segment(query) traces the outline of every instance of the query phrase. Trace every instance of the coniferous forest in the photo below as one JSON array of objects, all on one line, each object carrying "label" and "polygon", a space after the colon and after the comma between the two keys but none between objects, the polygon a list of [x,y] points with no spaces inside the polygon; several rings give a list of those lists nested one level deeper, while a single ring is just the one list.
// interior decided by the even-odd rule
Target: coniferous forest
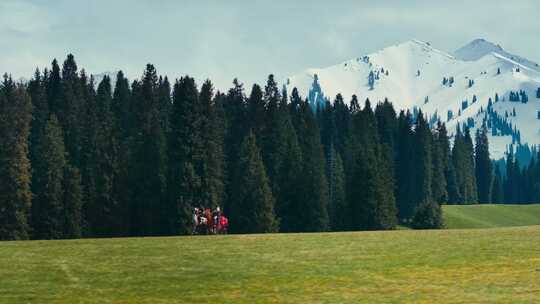
[{"label": "coniferous forest", "polygon": [[77,66],[73,56],[69,55],[61,66],[55,59],[51,67],[35,74],[28,83],[16,83],[6,74],[0,86],[0,240],[128,236],[176,235],[191,234],[193,207],[221,207],[230,220],[230,233],[300,232],[395,229],[398,223],[421,229],[443,227],[441,204],[502,203],[537,202],[540,198],[540,162],[533,161],[522,170],[512,153],[508,154],[505,173],[491,162],[486,127],[472,134],[469,129],[458,129],[451,142],[444,124],[430,125],[423,113],[397,112],[389,101],[373,104],[354,95],[347,101],[341,94],[323,107],[315,108],[293,88],[288,95],[271,74],[265,84],[245,88],[237,79],[227,92],[216,91],[209,79],[199,84],[187,75],[171,82],[149,63],[140,79],[130,81],[120,71],[114,80],[106,76],[98,83]]}]

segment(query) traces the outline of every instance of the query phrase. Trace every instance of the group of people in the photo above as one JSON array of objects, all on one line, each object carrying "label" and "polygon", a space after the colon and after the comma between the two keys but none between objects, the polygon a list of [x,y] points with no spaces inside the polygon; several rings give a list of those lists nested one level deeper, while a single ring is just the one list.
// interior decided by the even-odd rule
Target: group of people
[{"label": "group of people", "polygon": [[224,216],[219,206],[213,210],[209,208],[194,208],[193,215],[193,234],[226,234],[228,229],[228,218]]}]

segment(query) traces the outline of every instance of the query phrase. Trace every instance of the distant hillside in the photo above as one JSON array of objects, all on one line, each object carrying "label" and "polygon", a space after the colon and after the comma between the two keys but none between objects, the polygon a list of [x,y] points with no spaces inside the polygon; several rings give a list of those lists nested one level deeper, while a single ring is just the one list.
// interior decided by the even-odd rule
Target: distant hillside
[{"label": "distant hillside", "polygon": [[445,222],[446,227],[450,229],[485,228],[502,227],[517,226],[540,225],[540,204],[534,204],[532,205],[448,205],[443,207]]}]

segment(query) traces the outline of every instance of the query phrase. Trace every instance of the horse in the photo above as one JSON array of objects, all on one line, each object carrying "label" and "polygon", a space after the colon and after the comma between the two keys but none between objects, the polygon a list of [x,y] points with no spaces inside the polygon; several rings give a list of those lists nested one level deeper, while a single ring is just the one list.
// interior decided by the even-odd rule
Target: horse
[{"label": "horse", "polygon": [[208,207],[204,212],[204,217],[206,220],[207,231],[210,233],[214,233],[214,222],[211,210]]}]

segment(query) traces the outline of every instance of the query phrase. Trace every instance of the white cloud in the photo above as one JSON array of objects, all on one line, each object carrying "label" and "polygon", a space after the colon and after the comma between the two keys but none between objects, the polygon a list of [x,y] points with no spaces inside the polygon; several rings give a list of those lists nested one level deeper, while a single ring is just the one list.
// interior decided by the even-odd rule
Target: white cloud
[{"label": "white cloud", "polygon": [[71,1],[66,0],[48,1],[0,0],[0,68],[11,72],[17,76],[28,76],[35,67],[47,64],[55,57],[62,60],[68,52],[73,52],[80,66],[93,73],[122,69],[131,77],[139,77],[147,62],[153,62],[161,73],[166,73],[173,79],[184,74],[195,76],[200,84],[206,78],[211,78],[221,90],[236,76],[248,86],[254,82],[263,82],[268,73],[275,73],[278,80],[309,67],[326,66],[373,51],[392,44],[415,38],[429,41],[437,47],[451,51],[477,37],[484,37],[532,60],[540,61],[540,44],[536,39],[540,34],[540,24],[537,17],[536,0],[523,1],[481,0],[472,2],[460,1],[340,1],[336,3],[321,0],[288,2],[248,1],[227,2],[223,1],[163,1],[157,2],[117,0]]}]

